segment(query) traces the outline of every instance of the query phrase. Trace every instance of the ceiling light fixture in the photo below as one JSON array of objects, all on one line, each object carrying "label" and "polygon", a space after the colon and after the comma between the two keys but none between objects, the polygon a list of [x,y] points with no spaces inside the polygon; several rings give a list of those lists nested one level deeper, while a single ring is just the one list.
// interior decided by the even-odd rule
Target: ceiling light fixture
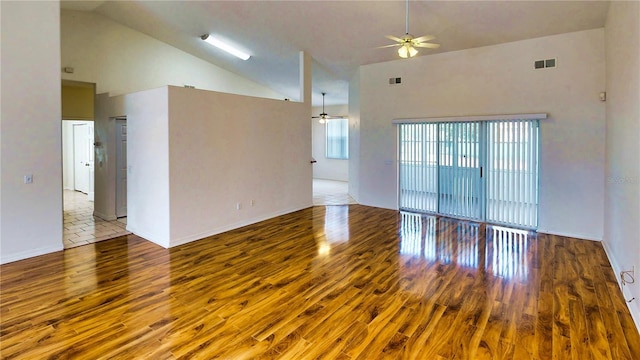
[{"label": "ceiling light fixture", "polygon": [[399,47],[398,50],[398,55],[402,58],[410,58],[416,56],[418,52],[417,48],[429,48],[434,49],[439,48],[439,44],[426,42],[435,39],[435,37],[431,35],[420,36],[416,38],[409,33],[409,1],[407,0],[405,11],[406,11],[405,35],[401,37],[397,37],[390,35],[385,36],[389,39],[395,41],[395,44],[381,46],[377,48]]},{"label": "ceiling light fixture", "polygon": [[250,57],[250,55],[244,52],[237,49],[232,46],[213,37],[208,34],[201,35],[201,39],[210,44],[239,58],[243,60],[248,60]]},{"label": "ceiling light fixture", "polygon": [[326,93],[322,91],[322,113],[319,114],[319,116],[312,116],[313,119],[319,119],[319,124],[323,124],[327,123],[328,120],[333,119],[344,119],[347,117],[345,116],[332,116],[328,115],[325,111],[325,97]]},{"label": "ceiling light fixture", "polygon": [[418,52],[412,45],[413,36],[410,36],[409,31],[409,0],[406,0],[406,19],[405,38],[401,39],[404,41],[402,45],[398,50],[398,53],[401,58],[406,58],[415,56]]},{"label": "ceiling light fixture", "polygon": [[415,56],[419,52],[410,44],[412,43],[405,43],[398,49],[398,53],[401,58],[407,58]]}]

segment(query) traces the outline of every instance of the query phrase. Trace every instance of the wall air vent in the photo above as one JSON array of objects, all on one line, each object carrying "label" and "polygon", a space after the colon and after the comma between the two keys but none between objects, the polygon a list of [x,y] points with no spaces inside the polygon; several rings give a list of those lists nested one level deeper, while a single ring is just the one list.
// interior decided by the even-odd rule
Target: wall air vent
[{"label": "wall air vent", "polygon": [[556,67],[556,60],[557,59],[553,58],[552,59],[538,60],[534,61],[534,69],[539,69]]}]

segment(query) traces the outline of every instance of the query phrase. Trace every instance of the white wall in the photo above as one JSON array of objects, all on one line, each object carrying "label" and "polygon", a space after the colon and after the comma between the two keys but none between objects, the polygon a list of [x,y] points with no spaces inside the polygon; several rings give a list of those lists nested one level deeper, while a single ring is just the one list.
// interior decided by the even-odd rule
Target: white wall
[{"label": "white wall", "polygon": [[634,297],[636,300],[628,304],[637,326],[640,330],[640,243],[638,236],[640,232],[640,44],[640,3],[613,1],[610,6],[605,29],[606,37],[606,69],[607,95],[606,117],[607,121],[606,156],[606,191],[604,244],[616,274],[624,270],[630,270],[635,266],[636,283],[623,287],[623,292],[628,300]]},{"label": "white wall", "polygon": [[[177,245],[308,207],[312,205],[311,174],[311,127],[309,123],[310,104],[251,97],[175,87],[169,87],[169,156],[170,170],[171,246]],[[131,143],[138,140],[137,127],[131,130]],[[137,119],[129,116],[129,123],[133,124]],[[237,203],[241,203],[241,209],[237,209]]]},{"label": "white wall", "polygon": [[[6,263],[62,249],[62,213],[61,104],[59,18],[59,5],[58,1],[24,2],[2,1],[0,5],[1,21],[1,89],[1,144],[0,159],[1,165],[0,200],[0,263]],[[33,184],[22,183],[25,174],[33,174]]]},{"label": "white wall", "polygon": [[361,135],[360,130],[360,67],[350,81],[349,94],[349,142],[349,152],[350,156],[349,161],[349,194],[356,202],[360,203],[360,189],[359,185],[360,177],[360,139]]},{"label": "white wall", "polygon": [[[601,240],[603,235],[605,103],[599,101],[598,94],[605,88],[604,29],[596,29],[485,47],[370,65],[360,67],[359,84],[360,120],[359,204],[397,209],[396,143],[398,135],[390,120],[398,118],[527,113],[547,112],[550,117],[541,124],[540,231],[588,239]],[[551,69],[534,70],[534,60],[557,58],[558,67]],[[389,77],[402,77],[402,85],[388,85]]]},{"label": "white wall", "polygon": [[126,115],[124,94],[152,89],[167,85],[181,86],[188,84],[198,88],[270,98],[284,98],[270,89],[227,71],[98,14],[77,11],[61,10],[61,32],[62,66],[75,68],[73,74],[62,73],[64,79],[96,83],[96,116],[95,120],[96,142],[103,144],[96,149],[94,214],[106,220],[115,220],[115,150],[113,146],[115,139],[115,128],[114,117]]},{"label": "white wall", "polygon": [[[108,106],[106,99],[99,97],[98,103],[105,104],[96,121],[114,116],[116,112],[123,111],[127,118],[128,141],[128,207],[127,230],[165,247],[171,247],[311,206],[311,128],[308,120],[310,104],[251,97],[178,87],[162,87],[117,97],[124,99],[124,110]],[[113,120],[106,120],[105,126],[113,126]],[[107,148],[106,153],[114,151]],[[100,115],[111,112],[108,116]]]},{"label": "white wall", "polygon": [[[125,96],[125,104],[127,119],[127,230],[165,247],[170,246],[170,174],[170,159],[169,108],[168,87],[157,88],[131,94]],[[194,163],[198,161],[195,157],[189,156],[180,160],[186,163]],[[192,174],[181,174],[186,177]]]},{"label": "white wall", "polygon": [[[312,155],[316,162],[313,167],[313,178],[333,180],[344,181],[349,181],[349,160],[330,159],[326,158],[326,128],[325,124],[321,124],[317,119],[312,119]],[[334,106],[325,106],[325,112],[335,116],[348,114],[348,105],[336,105]],[[312,107],[312,116],[316,116],[322,112],[322,107]]]},{"label": "white wall", "polygon": [[96,94],[108,92],[112,96],[150,89],[168,85],[183,86],[187,84],[203,89],[262,97],[282,99],[285,97],[270,89],[225,70],[144,34],[117,23],[106,17],[99,14],[77,11],[61,10],[61,25],[62,66],[75,68],[73,74],[62,73],[62,79],[96,83]]}]

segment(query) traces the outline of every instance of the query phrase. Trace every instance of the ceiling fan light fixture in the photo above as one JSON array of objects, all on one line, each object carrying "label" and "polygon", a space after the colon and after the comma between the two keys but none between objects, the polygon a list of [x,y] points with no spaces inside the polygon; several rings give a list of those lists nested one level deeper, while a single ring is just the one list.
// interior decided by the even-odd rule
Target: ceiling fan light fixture
[{"label": "ceiling fan light fixture", "polygon": [[418,51],[412,46],[408,43],[403,44],[398,50],[398,53],[401,58],[409,58],[414,56],[417,55]]},{"label": "ceiling fan light fixture", "polygon": [[201,39],[210,44],[222,50],[243,60],[248,60],[250,57],[250,55],[242,51],[237,49],[231,45],[224,42],[207,34],[201,35]]},{"label": "ceiling fan light fixture", "polygon": [[390,45],[381,46],[377,48],[399,47],[397,51],[399,56],[402,58],[410,58],[416,56],[419,52],[415,47],[420,47],[434,49],[439,48],[439,44],[430,43],[426,42],[435,39],[435,36],[430,35],[426,35],[418,37],[415,37],[409,33],[409,0],[406,0],[405,12],[406,11],[405,35],[401,37],[396,37],[389,34],[385,37],[397,43]]},{"label": "ceiling fan light fixture", "polygon": [[408,51],[406,47],[405,46],[401,46],[398,50],[398,53],[401,58],[408,58]]},{"label": "ceiling fan light fixture", "polygon": [[412,57],[418,54],[418,49],[417,51],[414,47],[410,46],[408,48],[409,53],[409,57]]}]

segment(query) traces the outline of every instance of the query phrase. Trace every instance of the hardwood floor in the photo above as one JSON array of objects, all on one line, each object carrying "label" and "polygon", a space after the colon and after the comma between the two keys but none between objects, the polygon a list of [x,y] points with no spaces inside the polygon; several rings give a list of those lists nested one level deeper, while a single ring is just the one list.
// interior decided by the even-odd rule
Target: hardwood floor
[{"label": "hardwood floor", "polygon": [[640,359],[640,339],[600,243],[540,234],[355,205],[314,207],[168,250],[131,235],[1,266],[0,295],[0,356],[4,359],[213,359],[377,359]]}]

